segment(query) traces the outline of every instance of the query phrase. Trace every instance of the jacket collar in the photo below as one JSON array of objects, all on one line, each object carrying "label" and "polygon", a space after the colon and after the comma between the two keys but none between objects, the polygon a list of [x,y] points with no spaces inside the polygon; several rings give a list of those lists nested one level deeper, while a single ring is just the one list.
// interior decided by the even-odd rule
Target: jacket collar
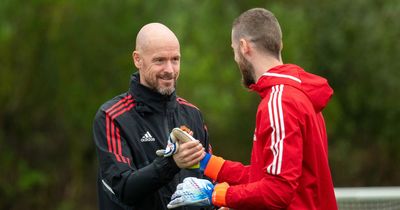
[{"label": "jacket collar", "polygon": [[133,96],[136,102],[136,110],[139,112],[165,112],[176,108],[177,104],[175,91],[170,95],[163,95],[154,90],[147,87],[141,84],[140,83],[140,77],[138,72],[132,75],[131,78],[130,88],[130,92]]},{"label": "jacket collar", "polygon": [[280,85],[288,85],[296,88],[300,90],[306,94],[310,100],[313,105],[315,110],[318,112],[320,111],[326,106],[333,94],[333,90],[329,85],[326,79],[316,75],[309,73],[305,71],[300,67],[296,65],[290,64],[282,64],[274,67],[266,71],[259,79],[256,84],[251,85],[250,89],[257,92],[263,98],[268,94],[271,86]]},{"label": "jacket collar", "polygon": [[303,70],[299,67],[295,65],[291,64],[282,64],[284,65],[279,65],[272,68],[268,70],[260,77],[256,83],[250,86],[250,89],[260,94],[261,97],[264,98],[268,92],[269,87],[280,84],[289,85],[300,89],[299,86],[300,88],[302,82],[299,76],[299,71]]}]

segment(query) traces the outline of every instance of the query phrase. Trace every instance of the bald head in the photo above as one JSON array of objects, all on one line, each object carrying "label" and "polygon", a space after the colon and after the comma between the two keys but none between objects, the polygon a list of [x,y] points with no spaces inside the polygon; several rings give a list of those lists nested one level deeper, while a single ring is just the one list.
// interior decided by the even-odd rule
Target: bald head
[{"label": "bald head", "polygon": [[136,39],[136,46],[135,50],[141,52],[145,52],[150,49],[158,46],[167,44],[172,46],[174,45],[179,47],[179,42],[176,36],[175,35],[169,28],[162,24],[158,23],[151,23],[142,27],[140,31],[138,33]]},{"label": "bald head", "polygon": [[142,27],[137,36],[135,49],[132,55],[134,63],[140,74],[140,83],[143,85],[155,90],[164,95],[170,95],[175,91],[176,81],[179,75],[180,67],[180,48],[178,39],[170,29],[164,25],[159,23],[151,23]]}]

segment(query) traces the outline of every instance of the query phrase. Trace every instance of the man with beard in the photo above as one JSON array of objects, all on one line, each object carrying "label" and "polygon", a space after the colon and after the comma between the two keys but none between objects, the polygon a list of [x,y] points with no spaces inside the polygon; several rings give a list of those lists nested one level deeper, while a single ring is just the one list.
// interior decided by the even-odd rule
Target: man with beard
[{"label": "man with beard", "polygon": [[[98,181],[98,189],[99,209],[109,210],[130,209],[165,209],[170,198],[178,183],[186,177],[203,177],[199,170],[186,169],[198,163],[205,155],[204,149],[209,151],[208,135],[201,113],[196,107],[185,100],[176,96],[175,89],[180,70],[180,48],[178,39],[170,29],[159,23],[152,23],[144,26],[137,35],[136,42],[136,47],[132,55],[133,61],[139,72],[132,74],[129,90],[103,104],[98,111],[94,120],[93,133],[99,162]],[[182,127],[195,138],[199,140],[180,144],[178,148],[174,148],[175,153],[167,153],[168,150],[159,150],[172,145],[169,139],[171,130],[176,127]],[[208,209],[204,207],[182,207],[182,209]]]},{"label": "man with beard", "polygon": [[256,8],[247,11],[242,14],[234,21],[232,31],[232,46],[234,53],[234,60],[238,63],[244,86],[256,92],[262,97],[256,115],[256,125],[253,137],[253,145],[250,166],[245,166],[238,162],[231,161],[209,154],[200,162],[200,167],[204,174],[219,183],[214,186],[207,180],[192,178],[187,178],[180,184],[172,197],[168,207],[173,208],[183,205],[189,205],[201,203],[227,207],[235,209],[273,209],[336,210],[337,208],[328,160],[327,136],[324,120],[321,112],[327,104],[333,93],[326,79],[306,72],[301,67],[291,64],[283,64],[281,57],[282,43],[282,35],[279,23],[273,14],[265,9]]}]

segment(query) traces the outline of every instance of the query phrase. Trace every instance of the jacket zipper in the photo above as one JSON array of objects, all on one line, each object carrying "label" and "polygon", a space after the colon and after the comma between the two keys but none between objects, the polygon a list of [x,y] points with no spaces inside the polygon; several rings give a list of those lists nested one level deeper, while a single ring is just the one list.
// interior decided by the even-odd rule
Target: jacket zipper
[{"label": "jacket zipper", "polygon": [[169,137],[169,132],[170,134],[169,127],[168,116],[167,103],[165,103],[164,108],[164,117],[163,122],[164,120],[164,125],[165,133],[168,140]]},{"label": "jacket zipper", "polygon": [[165,133],[168,140],[169,136],[169,129],[167,115],[165,116],[163,122],[164,120],[164,122]]},{"label": "jacket zipper", "polygon": [[[166,134],[167,139],[169,138],[170,132],[170,127],[169,129],[170,122],[171,124],[172,126],[173,124],[172,118],[171,117],[171,123],[170,121],[170,113],[168,113],[167,103],[166,105],[165,103],[164,118],[164,127]],[[179,172],[175,177],[174,179],[176,183],[180,183],[180,180],[182,180],[181,174]]]}]

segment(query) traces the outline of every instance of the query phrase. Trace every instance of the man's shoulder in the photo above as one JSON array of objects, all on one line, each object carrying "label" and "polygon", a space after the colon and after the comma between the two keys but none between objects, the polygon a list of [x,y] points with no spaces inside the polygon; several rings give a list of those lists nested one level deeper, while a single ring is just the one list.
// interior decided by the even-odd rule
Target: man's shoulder
[{"label": "man's shoulder", "polygon": [[306,112],[314,109],[312,103],[306,93],[298,88],[292,86],[286,85],[285,86],[286,91],[283,91],[281,102],[284,106],[293,107],[299,111]]},{"label": "man's shoulder", "polygon": [[193,109],[199,111],[201,110],[196,106],[185,99],[181,97],[177,96],[176,101],[177,99],[178,104],[179,104],[184,107],[186,108]]},{"label": "man's shoulder", "polygon": [[263,98],[260,104],[261,108],[271,109],[275,107],[282,107],[286,109],[289,108],[297,109],[300,107],[309,106],[310,101],[306,94],[301,90],[297,88],[290,85],[286,85],[282,84],[281,85],[277,85],[272,88],[271,89],[268,96]]},{"label": "man's shoulder", "polygon": [[115,98],[110,99],[104,103],[100,106],[99,111],[102,112],[109,113],[117,109],[121,109],[121,107],[126,107],[134,103],[134,99],[131,94],[130,94],[127,92],[124,93],[123,93],[114,97]]},{"label": "man's shoulder", "polygon": [[302,100],[307,99],[307,95],[300,89],[296,87],[290,85],[284,84],[277,84],[279,85],[272,86],[269,90],[269,97],[265,97],[262,99],[268,101],[272,100],[276,100],[280,99],[280,100],[289,102],[291,101]]}]

